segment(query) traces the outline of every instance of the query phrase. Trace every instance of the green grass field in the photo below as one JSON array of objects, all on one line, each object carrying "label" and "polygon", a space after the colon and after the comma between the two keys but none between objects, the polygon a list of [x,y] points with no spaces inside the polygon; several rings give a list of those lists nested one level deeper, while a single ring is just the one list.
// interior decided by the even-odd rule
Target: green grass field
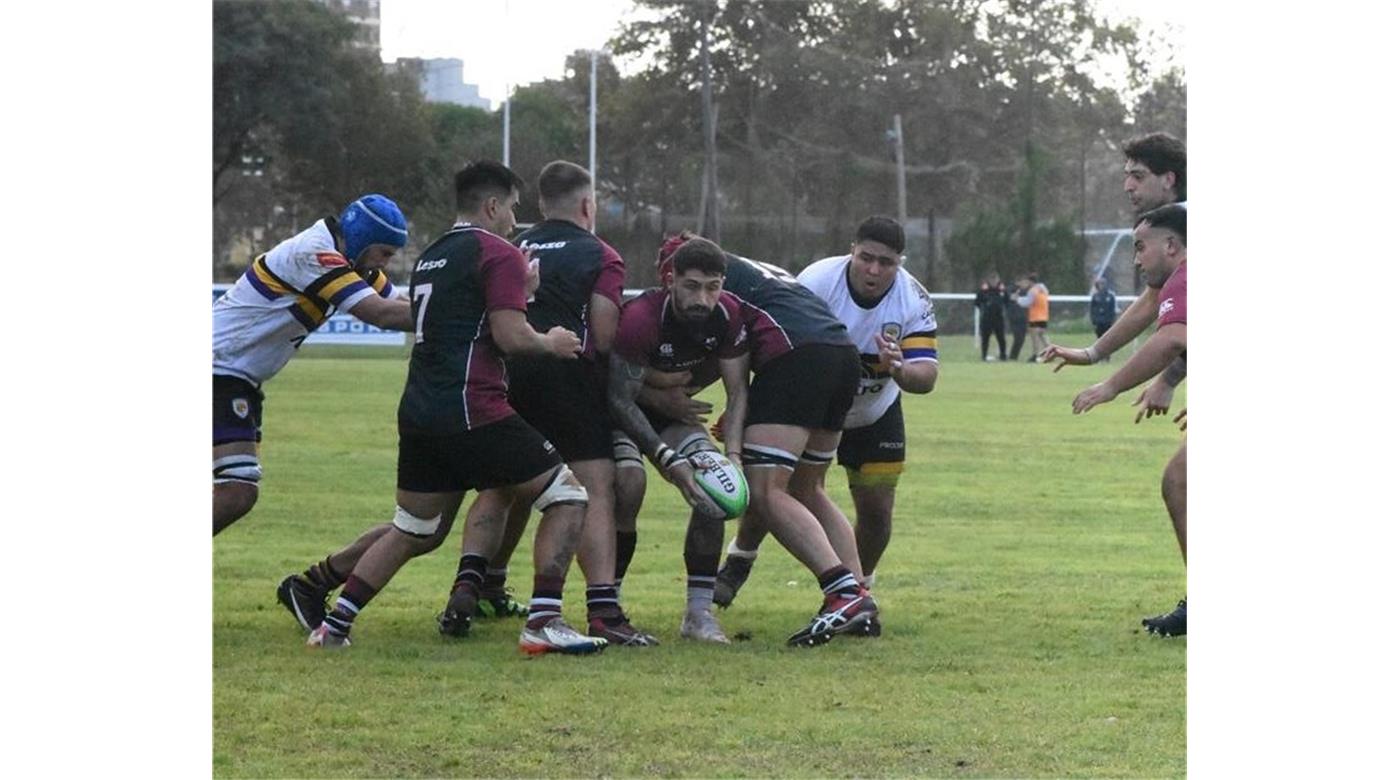
[{"label": "green grass field", "polygon": [[[1053,372],[1046,366],[980,363],[967,337],[942,339],[943,370],[935,393],[904,399],[910,458],[899,491],[893,542],[878,571],[884,637],[871,640],[842,639],[814,650],[788,650],[783,639],[806,622],[819,603],[811,576],[770,539],[739,601],[720,618],[730,636],[752,635],[730,647],[698,646],[677,639],[684,598],[682,501],[653,475],[640,524],[641,539],[624,595],[634,622],[660,636],[662,647],[528,660],[514,648],[519,623],[478,621],[469,640],[445,642],[433,624],[455,572],[457,538],[405,567],[355,624],[355,646],[340,654],[308,651],[303,633],[275,601],[275,584],[390,516],[394,508],[395,410],[406,367],[401,354],[367,360],[365,351],[309,347],[267,386],[262,501],[214,543],[214,774],[218,776],[992,776],[1160,777],[1185,775],[1185,642],[1141,635],[1138,620],[1171,607],[1184,591],[1184,572],[1158,492],[1160,472],[1182,435],[1163,417],[1133,426],[1130,393],[1084,417],[1070,414],[1070,398],[1119,364]],[[583,622],[582,578],[574,568],[566,595],[566,612],[577,626]],[[512,563],[512,582],[528,596],[531,564],[525,543]],[[843,473],[828,480],[837,503],[852,511]]]}]

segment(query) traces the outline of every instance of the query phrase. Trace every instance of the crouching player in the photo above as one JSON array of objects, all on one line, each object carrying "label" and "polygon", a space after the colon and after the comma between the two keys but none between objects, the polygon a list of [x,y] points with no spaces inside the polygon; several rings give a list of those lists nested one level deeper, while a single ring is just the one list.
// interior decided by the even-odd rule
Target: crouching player
[{"label": "crouching player", "polygon": [[[844,326],[832,316],[827,306],[782,269],[724,252],[727,263],[723,289],[739,298],[754,374],[741,421],[735,409],[725,410],[725,446],[730,452],[740,449],[752,507],[784,546],[812,572],[823,595],[822,606],[808,624],[788,638],[789,645],[808,647],[825,643],[838,634],[865,633],[878,615],[878,605],[861,583],[860,563],[850,523],[824,491],[824,473],[835,455],[843,419],[850,408],[860,377],[860,360]],[[659,252],[660,273],[665,278],[674,253],[696,239],[685,233],[667,240]],[[743,442],[730,440],[731,432],[742,421]]]},{"label": "crouching player", "polygon": [[[647,371],[668,375],[685,375],[715,357],[733,422],[726,433],[731,459],[738,461],[742,440],[742,422],[747,396],[748,362],[747,345],[738,298],[723,291],[727,257],[716,245],[699,238],[676,250],[672,272],[662,275],[663,288],[650,290],[624,305],[612,354],[608,398],[614,422],[655,464],[659,472],[678,489],[692,509],[686,536],[684,557],[687,574],[686,610],[680,628],[680,637],[723,644],[729,642],[710,609],[723,542],[723,518],[709,515],[710,503],[697,486],[689,456],[701,450],[717,450],[700,423],[682,421],[640,408],[637,403]],[[629,441],[617,440],[619,461],[640,464],[640,455],[627,453]],[[623,510],[636,512],[631,502],[620,501]],[[622,489],[619,496],[634,492]],[[626,570],[622,559],[618,570]],[[620,472],[637,471],[623,467]]]}]

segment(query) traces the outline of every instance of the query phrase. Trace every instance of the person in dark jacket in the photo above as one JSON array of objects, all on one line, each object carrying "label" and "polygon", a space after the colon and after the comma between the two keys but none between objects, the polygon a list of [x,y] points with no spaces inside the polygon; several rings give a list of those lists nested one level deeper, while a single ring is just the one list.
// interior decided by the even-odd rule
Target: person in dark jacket
[{"label": "person in dark jacket", "polygon": [[1006,306],[1010,301],[1006,288],[998,273],[992,272],[981,285],[976,295],[975,303],[980,315],[981,349],[983,361],[989,360],[988,351],[990,338],[995,336],[999,349],[999,360],[1003,361],[1007,360],[1005,334],[1005,321],[1004,314]]},{"label": "person in dark jacket", "polygon": [[1102,337],[1114,323],[1118,315],[1116,297],[1112,291],[1107,288],[1105,280],[1101,277],[1094,280],[1094,291],[1090,303],[1090,319],[1097,337]]},{"label": "person in dark jacket", "polygon": [[1031,283],[1028,277],[1022,275],[1016,282],[1017,286],[1014,293],[1010,295],[1006,308],[1006,316],[1009,323],[1013,342],[1010,357],[1012,361],[1018,360],[1027,333],[1028,323],[1028,304],[1020,304],[1021,300],[1028,295]]}]

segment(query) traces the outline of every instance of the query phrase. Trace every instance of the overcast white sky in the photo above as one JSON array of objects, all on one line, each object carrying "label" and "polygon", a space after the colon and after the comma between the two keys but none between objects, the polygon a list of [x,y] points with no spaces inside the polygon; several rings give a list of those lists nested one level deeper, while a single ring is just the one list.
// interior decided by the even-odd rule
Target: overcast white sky
[{"label": "overcast white sky", "polygon": [[[386,62],[401,57],[454,57],[464,61],[464,80],[479,85],[481,94],[497,105],[504,98],[509,84],[525,84],[562,75],[564,58],[576,49],[602,48],[634,6],[632,0],[381,0],[381,51]],[[1155,0],[1097,0],[1104,13],[1114,20],[1135,16],[1142,20],[1149,48],[1164,57],[1167,48],[1163,44],[1171,30],[1184,31],[1187,2]],[[1182,36],[1173,34],[1176,62],[1184,62]]]}]

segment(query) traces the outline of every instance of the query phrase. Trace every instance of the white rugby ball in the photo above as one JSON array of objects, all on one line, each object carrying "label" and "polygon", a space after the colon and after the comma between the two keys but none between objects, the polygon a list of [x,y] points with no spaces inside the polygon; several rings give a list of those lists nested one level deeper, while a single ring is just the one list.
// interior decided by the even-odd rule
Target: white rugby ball
[{"label": "white rugby ball", "polygon": [[715,516],[722,514],[725,520],[739,518],[746,511],[749,501],[749,489],[741,469],[721,453],[700,450],[687,458],[695,470],[694,478],[697,484],[715,506]]}]

